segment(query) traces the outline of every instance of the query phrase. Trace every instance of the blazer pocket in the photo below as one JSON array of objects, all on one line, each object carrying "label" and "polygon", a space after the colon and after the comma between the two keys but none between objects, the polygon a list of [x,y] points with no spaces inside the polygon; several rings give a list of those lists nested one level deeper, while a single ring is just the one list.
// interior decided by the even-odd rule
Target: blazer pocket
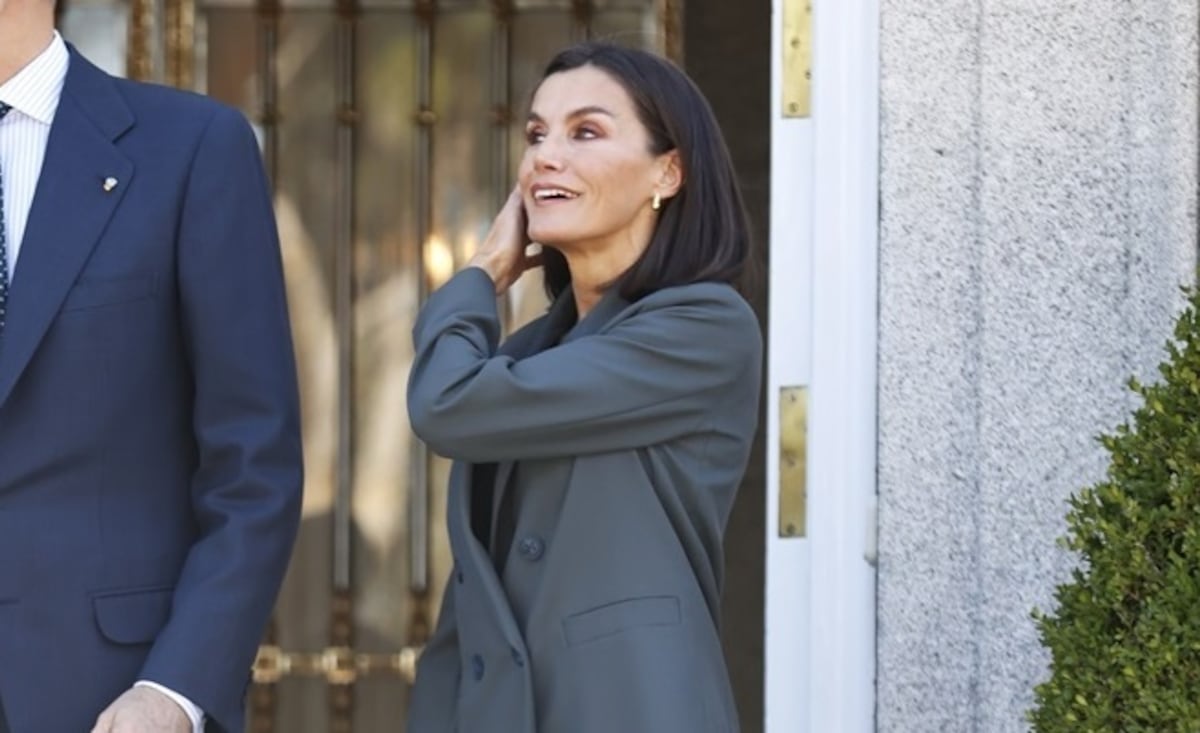
[{"label": "blazer pocket", "polygon": [[117,644],[139,644],[152,642],[166,623],[171,611],[173,587],[157,587],[98,593],[91,597],[97,626],[105,638]]},{"label": "blazer pocket", "polygon": [[65,312],[89,309],[139,300],[150,297],[155,291],[155,279],[149,275],[132,275],[117,277],[84,277],[79,279],[68,293],[60,311]]},{"label": "blazer pocket", "polygon": [[622,600],[569,616],[562,621],[567,645],[573,646],[624,632],[637,627],[678,625],[681,621],[680,602],[676,596],[648,596]]}]

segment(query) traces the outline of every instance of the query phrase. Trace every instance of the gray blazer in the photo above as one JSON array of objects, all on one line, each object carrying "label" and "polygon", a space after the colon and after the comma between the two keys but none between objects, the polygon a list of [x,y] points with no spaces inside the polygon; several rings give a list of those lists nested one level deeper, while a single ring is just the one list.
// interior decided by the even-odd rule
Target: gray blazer
[{"label": "gray blazer", "polygon": [[[432,296],[417,320],[408,405],[414,430],[433,450],[455,460],[448,495],[448,526],[455,565],[436,628],[419,663],[408,719],[408,733],[729,733],[739,728],[718,633],[723,533],[757,424],[762,347],[758,324],[748,304],[728,285],[705,283],[664,289],[631,304],[611,292],[577,325],[569,291],[545,315],[498,346],[500,330],[492,282],[482,270],[468,267]],[[511,507],[511,518],[472,530],[472,499],[494,486],[494,508]],[[493,551],[478,538],[485,533]]]}]

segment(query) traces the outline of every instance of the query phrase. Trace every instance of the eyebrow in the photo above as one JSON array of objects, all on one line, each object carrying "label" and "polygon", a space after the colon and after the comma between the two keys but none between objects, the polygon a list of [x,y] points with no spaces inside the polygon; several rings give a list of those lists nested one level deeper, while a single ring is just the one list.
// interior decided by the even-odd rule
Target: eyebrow
[{"label": "eyebrow", "polygon": [[[616,115],[604,107],[596,105],[589,105],[574,110],[567,115],[567,119],[573,119],[593,114],[601,114],[615,119]],[[533,122],[544,122],[545,120],[535,112],[531,111],[529,114],[528,121]]]}]

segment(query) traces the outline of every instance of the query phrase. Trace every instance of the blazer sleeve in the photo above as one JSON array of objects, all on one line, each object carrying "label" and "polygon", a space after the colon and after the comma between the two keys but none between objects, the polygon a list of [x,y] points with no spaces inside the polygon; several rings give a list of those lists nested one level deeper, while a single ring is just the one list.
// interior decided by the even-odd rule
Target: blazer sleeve
[{"label": "blazer sleeve", "polygon": [[298,393],[279,248],[270,198],[257,144],[247,121],[237,111],[219,106],[198,143],[189,175],[176,244],[181,337],[193,372],[193,429],[198,462],[190,486],[192,510],[199,531],[176,584],[169,620],[156,639],[140,677],[163,685],[194,701],[220,731],[241,731],[243,700],[256,650],[275,600],[298,529],[302,488],[302,467]]},{"label": "blazer sleeve", "polygon": [[664,442],[703,428],[712,415],[713,407],[748,374],[756,376],[761,360],[761,338],[753,311],[733,289],[723,284],[705,283],[666,289],[642,299],[608,328],[520,360],[495,355],[500,330],[491,280],[482,270],[467,267],[430,298],[415,326],[415,356],[409,384],[408,406],[414,431],[436,452],[455,459],[474,462],[548,458],[629,449]]}]

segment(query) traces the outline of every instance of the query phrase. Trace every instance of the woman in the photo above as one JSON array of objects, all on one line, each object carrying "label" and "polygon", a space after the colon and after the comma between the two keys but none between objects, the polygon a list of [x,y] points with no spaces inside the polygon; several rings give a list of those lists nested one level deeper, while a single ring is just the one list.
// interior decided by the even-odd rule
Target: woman
[{"label": "woman", "polygon": [[[745,218],[727,150],[706,101],[681,71],[651,54],[599,43],[567,49],[551,61],[532,100],[519,182],[471,263],[428,300],[414,330],[416,354],[408,391],[413,430],[435,451],[454,459],[447,516],[455,565],[435,631],[421,659],[410,705],[409,733],[685,733],[737,731],[737,720],[717,630],[722,571],[722,536],[756,427],[762,346],[754,314],[732,286],[750,254]],[[553,303],[548,313],[497,347],[500,328],[495,300],[529,268],[542,265]],[[543,245],[543,255],[526,255],[529,240]]]}]

